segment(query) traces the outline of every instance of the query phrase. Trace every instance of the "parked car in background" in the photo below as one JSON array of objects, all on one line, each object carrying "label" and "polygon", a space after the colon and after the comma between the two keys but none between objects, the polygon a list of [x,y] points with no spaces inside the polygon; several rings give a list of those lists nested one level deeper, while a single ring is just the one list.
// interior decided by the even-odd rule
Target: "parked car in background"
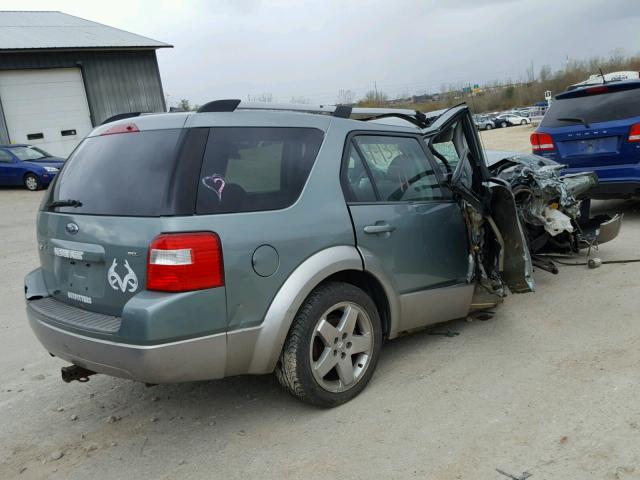
[{"label": "parked car in background", "polygon": [[493,121],[495,126],[500,128],[504,128],[509,126],[520,125],[525,125],[531,122],[530,121],[529,118],[518,115],[511,113],[505,113],[499,115],[495,117]]},{"label": "parked car in background", "polygon": [[31,145],[23,144],[13,144],[11,145],[0,145],[0,186],[14,186],[23,185],[29,190],[34,191],[47,186],[54,178],[64,164],[65,159],[53,156],[40,148]]},{"label": "parked car in background", "polygon": [[474,115],[474,122],[476,126],[479,130],[489,130],[495,127],[492,116],[482,115]]},{"label": "parked car in background", "polygon": [[[196,112],[147,115],[105,124],[94,129],[72,153],[59,179],[44,197],[37,221],[40,267],[25,277],[25,294],[30,325],[47,351],[73,364],[63,369],[63,381],[82,380],[97,372],[149,383],[169,383],[275,372],[282,385],[300,400],[327,407],[345,403],[363,390],[374,372],[384,340],[435,323],[464,317],[472,311],[497,306],[508,289],[515,293],[533,291],[532,264],[511,189],[505,182],[491,182],[477,133],[467,106],[456,106],[434,118],[409,110],[395,111],[406,126],[389,125],[389,110],[313,107],[306,105],[245,104],[237,99],[209,102]],[[99,189],[90,179],[100,178]],[[362,114],[368,121],[351,118]]]},{"label": "parked car in background", "polygon": [[597,174],[599,182],[589,194],[594,198],[626,198],[640,195],[640,80],[629,80],[573,89],[557,95],[536,131],[531,136],[532,152],[566,165],[565,173],[593,171]]}]

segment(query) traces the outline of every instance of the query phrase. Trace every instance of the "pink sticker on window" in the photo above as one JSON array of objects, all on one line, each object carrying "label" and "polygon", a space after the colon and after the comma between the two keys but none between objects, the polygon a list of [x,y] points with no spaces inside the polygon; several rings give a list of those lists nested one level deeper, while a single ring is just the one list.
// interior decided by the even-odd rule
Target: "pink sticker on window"
[{"label": "pink sticker on window", "polygon": [[202,178],[202,182],[204,186],[213,191],[217,194],[219,201],[223,200],[222,199],[222,194],[226,183],[222,175],[218,174],[214,174]]}]

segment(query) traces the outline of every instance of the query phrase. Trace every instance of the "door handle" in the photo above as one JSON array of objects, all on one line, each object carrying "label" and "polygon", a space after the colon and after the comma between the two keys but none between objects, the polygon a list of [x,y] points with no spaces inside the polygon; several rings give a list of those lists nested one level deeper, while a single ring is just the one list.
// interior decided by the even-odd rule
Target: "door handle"
[{"label": "door handle", "polygon": [[390,225],[386,223],[377,223],[379,224],[365,226],[363,230],[368,234],[374,234],[389,233],[393,232],[397,227]]}]

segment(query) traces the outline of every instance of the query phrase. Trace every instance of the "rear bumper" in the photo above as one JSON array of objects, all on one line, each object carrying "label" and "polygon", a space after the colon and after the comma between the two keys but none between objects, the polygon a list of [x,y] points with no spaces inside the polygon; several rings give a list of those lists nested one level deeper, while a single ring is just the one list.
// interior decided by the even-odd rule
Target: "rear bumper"
[{"label": "rear bumper", "polygon": [[152,345],[136,345],[114,342],[87,336],[65,330],[50,324],[42,311],[32,308],[28,300],[27,305],[27,315],[32,329],[41,343],[48,352],[71,363],[99,373],[150,383],[171,383],[221,378],[224,377],[226,365],[226,333],[217,334],[174,342]]}]

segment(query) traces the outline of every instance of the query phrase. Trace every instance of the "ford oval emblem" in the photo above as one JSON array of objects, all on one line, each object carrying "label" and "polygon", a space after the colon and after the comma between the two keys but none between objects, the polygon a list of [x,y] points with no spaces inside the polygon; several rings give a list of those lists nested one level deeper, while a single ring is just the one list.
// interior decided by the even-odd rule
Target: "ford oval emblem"
[{"label": "ford oval emblem", "polygon": [[76,234],[79,230],[78,224],[71,222],[67,224],[65,228],[68,233],[72,235]]}]

